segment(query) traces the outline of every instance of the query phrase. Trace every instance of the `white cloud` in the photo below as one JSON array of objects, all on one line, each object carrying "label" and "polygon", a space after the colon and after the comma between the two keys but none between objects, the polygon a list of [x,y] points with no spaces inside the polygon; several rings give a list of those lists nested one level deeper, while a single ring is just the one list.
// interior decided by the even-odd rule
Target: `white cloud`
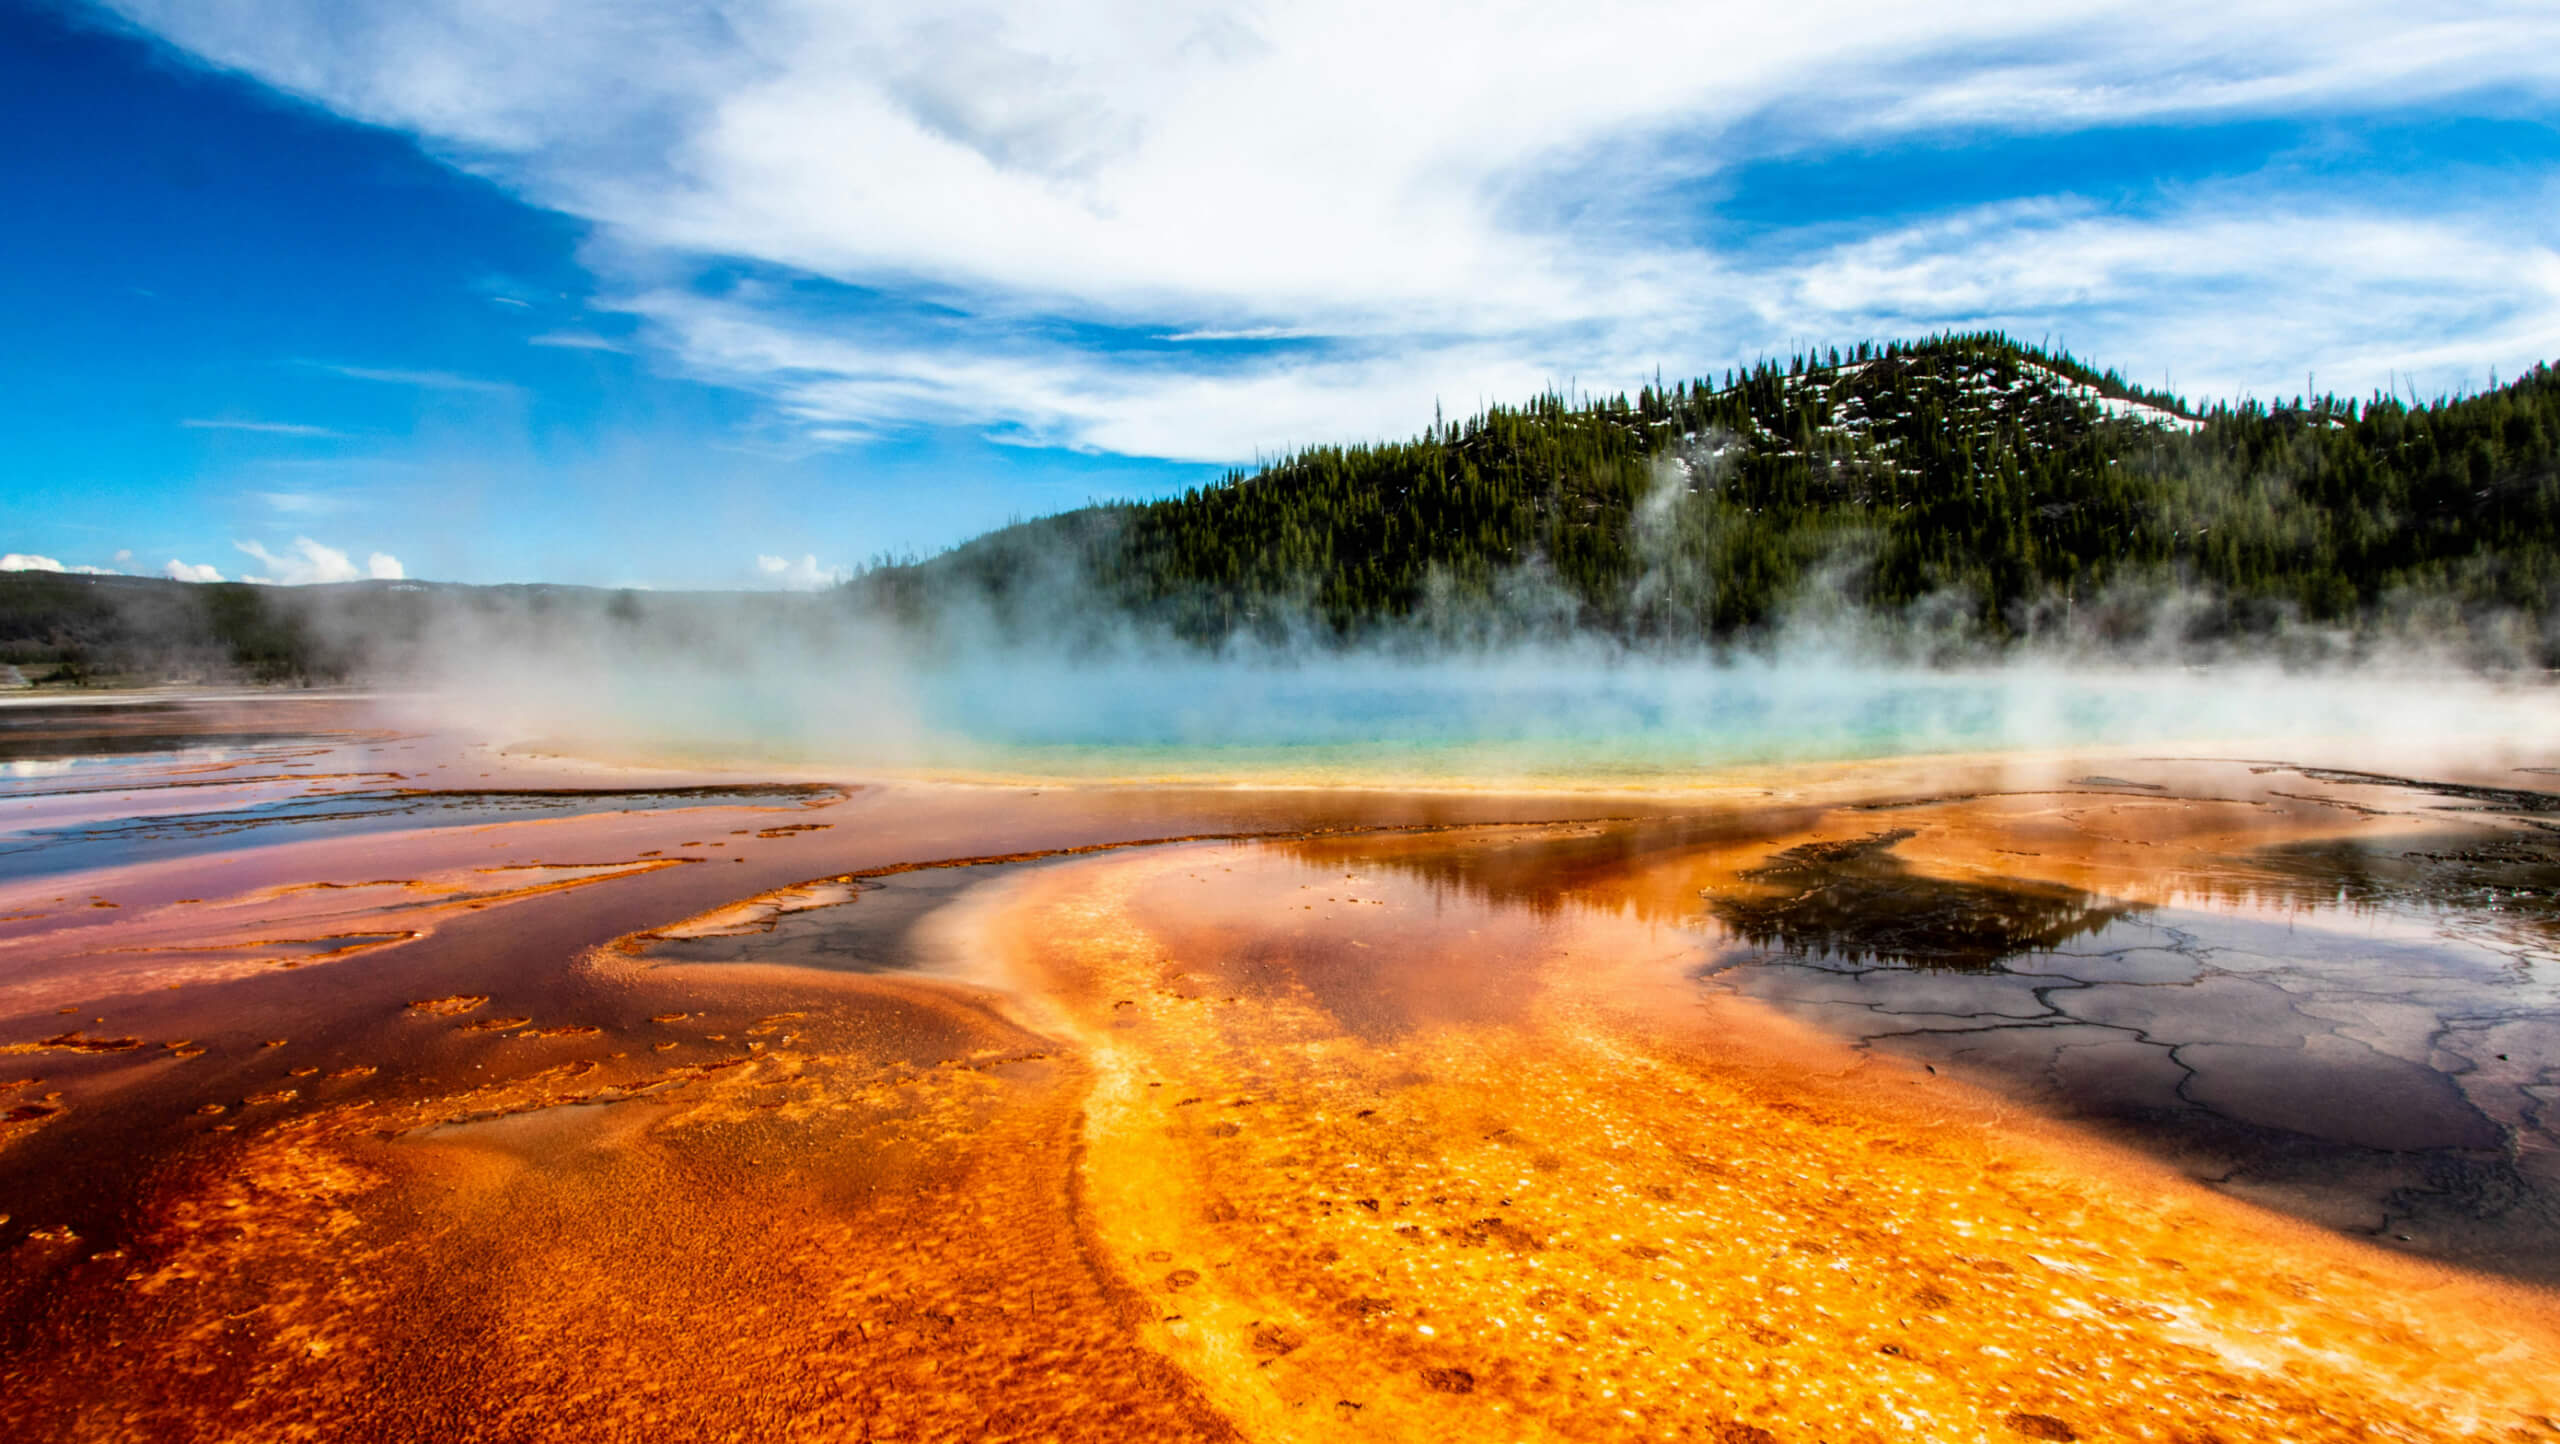
[{"label": "white cloud", "polygon": [[[2120,362],[2115,349],[2176,359],[2179,389],[2206,396],[2293,394],[2305,388],[2304,358],[2313,358],[2323,389],[2359,390],[2410,370],[2452,383],[2503,356],[2546,356],[2560,349],[2560,257],[2481,216],[2379,217],[2336,208],[2255,214],[2207,195],[2179,213],[2137,222],[2080,203],[1995,206],[1913,225],[1826,251],[1791,270],[1778,305],[1789,319],[1846,318],[1855,334],[1912,334],[1937,328],[1986,323],[2035,336],[2046,317],[2076,313],[2089,317],[2101,334],[2057,336],[2102,363]],[[2174,307],[2140,306],[2126,298],[2178,297]]]},{"label": "white cloud", "polygon": [[212,564],[190,564],[173,558],[164,566],[163,575],[170,579],[183,582],[200,583],[211,583],[224,581],[222,574]]},{"label": "white cloud", "polygon": [[342,438],[345,433],[325,427],[308,424],[213,418],[189,418],[179,421],[180,426],[191,429],[226,430],[302,438]]},{"label": "white cloud", "polygon": [[397,558],[382,552],[371,553],[365,566],[359,569],[346,551],[321,544],[306,536],[299,536],[287,551],[279,555],[256,541],[235,541],[235,548],[266,567],[269,573],[244,576],[244,580],[261,584],[296,585],[353,581],[369,577],[378,580],[402,580],[406,573]]},{"label": "white cloud", "polygon": [[996,350],[835,333],[749,308],[670,291],[638,299],[633,307],[661,324],[683,365],[696,374],[763,391],[814,435],[843,427],[854,441],[906,421],[999,427],[1021,441],[1214,462],[1318,440],[1363,438],[1418,430],[1446,383],[1450,401],[1522,396],[1559,377],[1511,359],[1501,347],[1469,341],[1201,369],[1153,358],[1100,358],[1055,341],[1023,340]]},{"label": "white cloud", "polygon": [[[1870,0],[1549,4],[1000,0],[960,12],[921,0],[735,0],[719,5],[497,5],[465,0],[111,0],[182,47],[360,120],[400,128],[534,201],[590,221],[607,301],[644,317],[643,341],[699,375],[754,388],[812,429],[847,435],[942,419],[1103,450],[1230,458],[1253,446],[1414,428],[1435,395],[1457,406],[1578,378],[1611,388],[1812,338],[1844,341],[1930,322],[2066,332],[2082,352],[2138,370],[2157,362],[2262,391],[2317,363],[2324,383],[2358,388],[2396,368],[2510,365],[2560,348],[2547,277],[2558,264],[2548,207],[2485,196],[2471,206],[2339,192],[2164,194],[2148,210],[2097,211],[2061,195],[1848,232],[1797,225],[1736,241],[1715,224],[1716,186],[1740,164],[1804,151],[2135,123],[2378,114],[2473,101],[2543,115],[2560,88],[2560,15],[2544,0],[2474,0],[2454,8],[2339,0],[2306,25],[2299,0],[1992,0],[1952,8]],[[683,283],[722,258],[726,275],[803,272],[925,308],[936,320],[891,323],[781,283],[734,283],[709,300]],[[1184,339],[1139,359],[1058,322]],[[338,367],[346,376],[460,390],[498,387],[470,377]],[[2401,272],[2329,251],[2336,226],[2391,255]],[[1273,345],[1258,359],[1213,349],[1219,340]]]},{"label": "white cloud", "polygon": [[[2177,388],[2199,397],[2300,391],[2302,357],[2318,357],[2321,387],[2355,390],[2413,370],[2446,386],[2486,375],[2486,358],[2532,358],[2560,352],[2560,259],[2473,216],[2385,219],[2332,209],[2250,215],[2203,200],[2170,214],[2132,222],[2083,203],[1996,205],[1700,277],[1676,325],[1701,325],[1778,350],[1795,338],[1907,336],[1990,324],[2040,340],[2057,314],[2078,314],[2090,324],[2052,337],[2103,364],[2128,366],[2141,355],[2170,358]],[[1575,337],[1522,341],[1435,337],[1277,353],[1248,362],[1169,362],[1159,354],[1095,356],[1051,340],[972,349],[833,331],[757,308],[668,291],[634,299],[691,373],[758,390],[815,434],[839,424],[860,438],[912,420],[991,427],[1026,441],[1215,462],[1311,443],[1411,434],[1442,403],[1452,413],[1580,380],[1603,389],[1629,385],[1681,342],[1671,322],[1641,321]],[[2177,297],[2170,307],[2130,306],[2125,297]]]},{"label": "white cloud", "polygon": [[759,555],[756,559],[756,572],[768,583],[792,590],[813,590],[832,585],[843,579],[844,573],[834,569],[822,569],[812,553],[795,561],[781,556]]},{"label": "white cloud", "polygon": [[37,554],[8,553],[0,556],[0,571],[37,571],[83,575],[121,575],[113,568],[91,565],[67,565],[54,558]]}]

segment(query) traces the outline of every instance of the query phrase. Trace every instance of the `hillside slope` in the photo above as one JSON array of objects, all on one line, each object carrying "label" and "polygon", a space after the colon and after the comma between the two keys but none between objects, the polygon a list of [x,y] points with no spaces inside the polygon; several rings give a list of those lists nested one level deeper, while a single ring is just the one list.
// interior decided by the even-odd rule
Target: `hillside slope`
[{"label": "hillside slope", "polygon": [[2184,599],[2188,626],[2244,634],[2287,618],[2351,626],[2414,608],[2549,621],[2560,569],[2560,380],[2547,367],[2493,393],[2417,407],[2388,397],[2219,406],[2206,413],[1998,335],[1965,335],[1764,364],[1746,374],[1572,404],[1553,396],[1428,429],[1410,442],[1312,449],[1175,499],[1074,512],[993,534],[919,566],[882,569],[856,584],[866,597],[915,617],[965,601],[1025,625],[1045,614],[1058,579],[1073,576],[1120,612],[1208,642],[1244,629],[1313,628],[1346,638],[1400,623],[1533,604],[1553,623],[1633,638],[1748,637],[1811,603],[1895,614],[1926,603],[1992,640],[2040,630],[2057,612],[2104,631],[2170,594]]}]

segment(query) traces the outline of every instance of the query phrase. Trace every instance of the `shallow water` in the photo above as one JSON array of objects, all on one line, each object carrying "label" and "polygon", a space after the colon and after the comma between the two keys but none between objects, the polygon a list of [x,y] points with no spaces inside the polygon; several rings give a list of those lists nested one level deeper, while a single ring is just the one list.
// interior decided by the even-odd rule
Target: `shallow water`
[{"label": "shallow water", "polygon": [[[1942,671],[1845,658],[1711,659],[1530,651],[1476,658],[1110,656],[1070,659],[1045,654],[842,675],[756,673],[729,685],[636,675],[555,695],[450,700],[462,715],[506,715],[518,735],[543,737],[565,750],[708,764],[809,765],[1008,777],[1453,786],[1651,787],[1736,769],[1933,754],[2128,747],[2194,749],[2236,738],[2341,745],[2351,754],[2392,746],[2494,749],[2547,734],[2560,715],[2560,689],[2539,678],[2505,683],[2440,673],[2291,675],[2261,668],[2106,670],[2037,665]],[[445,714],[422,698],[420,716]]]},{"label": "shallow water", "polygon": [[1716,950],[1713,982],[1863,1044],[1989,1079],[2014,1096],[2158,1152],[2215,1187],[2398,1246],[2547,1281],[2560,1279],[2560,1142],[2549,1105],[2560,1096],[2560,963],[2528,944],[2482,942],[2417,909],[2328,906],[2291,909],[2160,908],[2109,918],[2091,932],[1961,969],[1817,949],[1774,951],[1739,938]]},{"label": "shallow water", "polygon": [[[651,788],[470,789],[352,788],[307,791],[311,783],[286,778],[293,795],[272,795],[277,789],[242,786],[232,805],[204,811],[144,812],[65,825],[0,832],[0,880],[22,880],[235,850],[271,841],[348,838],[396,830],[475,827],[526,817],[559,817],[683,808],[729,807],[786,810],[842,799],[843,791],[820,784],[752,784]],[[11,797],[10,781],[0,778],[0,805]],[[83,801],[92,808],[100,801],[95,787]]]},{"label": "shallow water", "polygon": [[[1333,864],[1407,872],[1491,916],[1635,913],[1689,937],[1686,970],[1701,988],[1753,1000],[1859,1045],[1943,1068],[2158,1155],[2211,1186],[2386,1245],[2547,1281],[2560,1278],[2560,848],[2537,818],[2560,799],[2523,788],[2487,794],[2505,810],[2484,816],[2480,787],[2441,788],[2266,766],[2189,764],[2148,783],[2109,776],[2072,788],[1857,806],[1765,841],[1684,838],[1678,824],[1651,823],[1414,845],[1294,845]],[[2300,830],[2351,818],[2351,835],[2302,842]],[[1442,968],[1431,987],[1463,985]]]}]

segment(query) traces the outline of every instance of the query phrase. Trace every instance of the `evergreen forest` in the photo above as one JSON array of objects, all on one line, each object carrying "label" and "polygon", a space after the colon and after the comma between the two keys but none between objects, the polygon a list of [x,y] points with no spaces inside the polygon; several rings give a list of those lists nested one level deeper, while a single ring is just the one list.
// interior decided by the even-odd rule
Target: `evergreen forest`
[{"label": "evergreen forest", "polygon": [[1316,447],[1175,498],[1075,512],[998,531],[927,562],[879,567],[853,584],[867,599],[918,620],[966,599],[1030,626],[1066,574],[1124,613],[1210,645],[1245,631],[1307,629],[1346,640],[1399,624],[1532,606],[1547,623],[1634,640],[1750,640],[1809,604],[1895,615],[1925,604],[1993,643],[2069,624],[2103,638],[2173,597],[2185,628],[2238,637],[2297,622],[2351,629],[2416,616],[2524,621],[2546,651],[2560,587],[2560,378],[2547,366],[2483,394],[2432,401],[2321,396],[2190,409],[2180,400],[1993,333],[1792,356],[1726,376],[1583,400],[1547,395],[1383,444]]},{"label": "evergreen forest", "polygon": [[2203,408],[1999,334],[1966,334],[1797,355],[1728,374],[1599,397],[1540,396],[1384,443],[1313,447],[1174,497],[1093,506],[1000,529],[931,558],[875,565],[824,598],[377,583],[291,588],[21,572],[0,574],[0,661],[30,680],[67,683],[172,676],[306,684],[383,673],[461,616],[594,614],[659,641],[809,624],[811,610],[898,622],[929,646],[989,639],[1064,647],[1136,635],[1214,649],[1252,640],[1314,646],[1602,636],[1633,647],[1768,646],[1808,618],[1849,619],[1985,651],[2056,637],[2085,648],[2204,647],[2217,656],[2316,636],[2331,651],[2414,637],[2492,667],[2560,668],[2560,376],[2547,365],[2481,393],[2442,398],[2308,396]]}]

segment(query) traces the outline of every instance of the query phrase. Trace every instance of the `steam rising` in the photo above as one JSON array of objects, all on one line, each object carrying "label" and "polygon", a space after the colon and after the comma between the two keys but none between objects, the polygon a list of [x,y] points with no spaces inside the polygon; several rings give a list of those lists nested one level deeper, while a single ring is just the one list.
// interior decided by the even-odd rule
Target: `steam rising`
[{"label": "steam rising", "polygon": [[[2552,732],[2560,699],[2539,675],[2480,676],[2419,650],[2287,670],[2273,662],[2097,655],[2062,644],[1970,659],[1924,625],[1808,610],[1806,622],[1759,648],[1647,647],[1563,631],[1535,575],[1523,572],[1480,607],[1424,607],[1409,624],[1347,648],[1287,634],[1192,647],[1106,614],[1062,580],[1033,605],[904,627],[859,609],[841,592],[791,597],[472,592],[432,593],[427,623],[397,647],[368,630],[373,675],[394,689],[398,715],[514,744],[635,759],[1014,776],[1361,781],[1524,781],[1644,786],[1753,763],[2067,747],[2284,745],[2291,760],[2370,754],[2376,743],[2487,757]],[[1056,624],[1030,630],[1021,618],[1046,613]],[[315,610],[319,626],[360,621]]]}]

